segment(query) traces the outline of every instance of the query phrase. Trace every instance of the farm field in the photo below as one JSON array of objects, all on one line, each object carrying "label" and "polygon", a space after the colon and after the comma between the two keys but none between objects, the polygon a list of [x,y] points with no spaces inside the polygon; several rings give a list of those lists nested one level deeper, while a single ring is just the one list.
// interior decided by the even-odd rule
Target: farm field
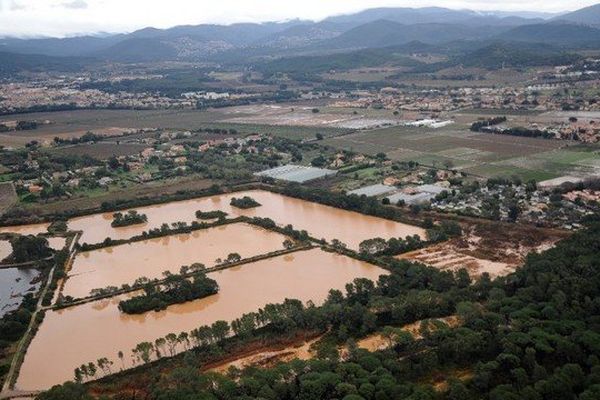
[{"label": "farm field", "polygon": [[78,210],[98,210],[103,202],[109,202],[117,199],[122,200],[136,199],[142,197],[157,197],[174,194],[180,191],[196,191],[206,189],[219,182],[207,179],[199,179],[195,176],[187,177],[154,182],[147,182],[143,184],[133,184],[126,188],[117,188],[107,191],[102,190],[85,196],[76,197],[66,200],[56,201],[43,204],[37,204],[33,203],[24,205],[32,214],[40,216],[60,212]]},{"label": "farm field", "polygon": [[66,146],[51,150],[55,154],[73,156],[87,156],[101,160],[110,158],[112,156],[117,156],[115,157],[134,155],[139,153],[148,146],[145,145],[128,143],[122,143],[98,142],[100,143]]},{"label": "farm field", "polygon": [[[27,114],[20,117],[24,119],[49,122],[34,130],[11,132],[0,134],[0,145],[9,146],[23,146],[34,139],[41,143],[50,142],[56,137],[64,139],[79,137],[89,131],[102,135],[114,135],[138,129],[158,129],[191,130],[203,128],[237,129],[239,133],[245,134],[258,132],[280,136],[300,139],[314,137],[318,131],[328,136],[344,133],[345,129],[339,129],[333,126],[325,126],[316,122],[302,126],[292,126],[297,124],[279,123],[269,124],[261,120],[261,109],[252,109],[248,112],[243,109],[237,112],[229,110],[218,109],[216,110],[85,110],[65,111]],[[0,117],[0,123],[13,120],[15,116]],[[308,110],[303,113],[309,117],[313,114]]]},{"label": "farm field", "polygon": [[575,145],[571,142],[479,133],[457,129],[456,124],[436,130],[412,127],[393,127],[381,129],[362,131],[325,140],[325,144],[341,149],[370,154],[385,153],[390,159],[398,161],[415,161],[425,165],[452,168],[485,178],[500,176],[517,176],[524,180],[545,180],[565,175],[588,176],[600,173],[600,163],[597,158],[600,147],[591,145]]}]

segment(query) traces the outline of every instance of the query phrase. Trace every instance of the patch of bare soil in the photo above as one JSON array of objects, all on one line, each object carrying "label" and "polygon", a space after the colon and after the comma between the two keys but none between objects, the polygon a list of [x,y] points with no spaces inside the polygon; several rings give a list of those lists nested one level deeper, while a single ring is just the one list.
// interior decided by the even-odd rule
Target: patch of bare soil
[{"label": "patch of bare soil", "polygon": [[266,350],[258,350],[243,356],[237,355],[238,358],[211,366],[204,370],[226,374],[230,368],[244,369],[250,366],[268,368],[273,366],[280,362],[286,362],[295,359],[307,360],[313,357],[314,353],[312,346],[323,336],[318,337],[303,341],[291,344],[281,349],[273,348]]},{"label": "patch of bare soil", "polygon": [[480,223],[463,224],[463,236],[422,249],[401,255],[397,258],[417,261],[438,268],[456,271],[464,267],[472,277],[480,277],[485,271],[493,277],[504,276],[512,272],[522,264],[527,254],[534,251],[542,251],[551,247],[558,241],[569,234],[561,231],[513,224],[486,222]]}]

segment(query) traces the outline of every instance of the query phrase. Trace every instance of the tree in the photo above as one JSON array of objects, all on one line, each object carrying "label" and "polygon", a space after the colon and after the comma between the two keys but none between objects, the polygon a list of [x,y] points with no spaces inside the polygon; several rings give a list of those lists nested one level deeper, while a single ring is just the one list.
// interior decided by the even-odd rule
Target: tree
[{"label": "tree", "polygon": [[363,254],[372,255],[385,251],[387,247],[387,242],[382,238],[372,238],[374,239],[369,239],[362,241],[359,245],[359,252]]},{"label": "tree", "polygon": [[124,367],[124,355],[122,351],[118,351],[118,357],[121,361],[121,368],[123,371]]},{"label": "tree", "polygon": [[76,383],[81,383],[83,380],[83,375],[80,368],[78,366],[74,371],[74,379]]},{"label": "tree", "polygon": [[324,157],[323,155],[320,155],[316,157],[311,161],[311,165],[318,168],[323,167],[327,165],[327,161]]},{"label": "tree", "polygon": [[88,375],[92,378],[96,375],[97,371],[96,365],[92,362],[89,362],[87,366]]},{"label": "tree", "polygon": [[166,345],[166,340],[163,336],[163,338],[159,338],[155,340],[155,347],[158,359],[159,358],[160,358],[162,353],[163,354],[165,353],[164,349]]},{"label": "tree", "polygon": [[239,262],[242,258],[240,254],[236,253],[231,253],[227,255],[226,262],[230,263],[234,263]]},{"label": "tree", "polygon": [[18,236],[11,241],[12,249],[12,255],[16,263],[18,263],[42,259],[51,256],[51,250],[49,247],[48,240],[42,236],[26,235],[28,236]]},{"label": "tree", "polygon": [[283,242],[283,247],[287,250],[289,250],[293,248],[294,247],[294,243],[293,241],[289,239],[285,239]]},{"label": "tree", "polygon": [[154,345],[152,343],[148,342],[140,342],[132,351],[132,353],[135,354],[136,358],[141,361],[145,364],[149,363],[151,359],[151,355],[154,349]]},{"label": "tree", "polygon": [[57,385],[53,387],[49,390],[41,393],[37,395],[36,399],[43,400],[91,400],[92,398],[87,392],[86,387],[79,383],[67,382],[62,385]]},{"label": "tree", "polygon": [[226,338],[229,334],[230,328],[229,324],[226,321],[220,320],[212,324],[211,328],[213,337],[214,337],[215,341],[220,342]]},{"label": "tree", "polygon": [[345,250],[347,247],[347,245],[339,240],[334,238],[331,242],[332,247],[337,250]]},{"label": "tree", "polygon": [[178,342],[177,335],[174,333],[170,333],[165,336],[165,337],[169,352],[171,356],[174,356]]},{"label": "tree", "polygon": [[184,344],[183,345],[185,350],[187,351],[189,348],[189,335],[188,333],[184,331],[179,334],[177,338],[178,343]]},{"label": "tree", "polygon": [[98,366],[105,376],[110,374],[112,373],[111,368],[113,364],[113,362],[108,359],[109,358],[104,357],[97,360],[97,364]]}]

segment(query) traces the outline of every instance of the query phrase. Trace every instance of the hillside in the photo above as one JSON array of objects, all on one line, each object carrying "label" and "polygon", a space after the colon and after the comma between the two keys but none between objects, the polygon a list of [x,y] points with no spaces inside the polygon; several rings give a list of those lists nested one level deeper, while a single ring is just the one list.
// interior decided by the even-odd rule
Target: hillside
[{"label": "hillside", "polygon": [[199,25],[183,25],[165,29],[149,27],[126,34],[103,36],[85,36],[68,38],[22,39],[8,38],[0,39],[0,50],[11,53],[38,54],[50,56],[95,57],[105,60],[123,62],[146,62],[170,60],[193,61],[233,62],[238,63],[257,58],[276,58],[336,52],[341,50],[370,49],[397,46],[416,41],[429,44],[442,44],[457,41],[481,41],[492,40],[558,44],[566,46],[595,47],[600,40],[600,29],[580,24],[595,25],[600,17],[600,6],[594,6],[561,16],[549,23],[539,18],[537,13],[520,13],[480,12],[433,7],[423,8],[375,8],[348,15],[334,16],[319,22],[295,20],[285,22],[241,23],[226,25],[203,24]]},{"label": "hillside", "polygon": [[415,41],[433,44],[465,39],[475,40],[488,38],[505,30],[505,28],[491,27],[485,30],[477,27],[455,24],[430,23],[424,24],[404,25],[396,22],[385,20],[377,20],[352,29],[333,39],[320,43],[318,47],[335,49],[346,48],[373,48],[400,45]]},{"label": "hillside", "polygon": [[420,63],[406,56],[407,52],[406,49],[395,47],[389,47],[378,49],[366,49],[342,53],[322,55],[303,56],[283,58],[265,63],[259,66],[259,69],[266,74],[285,73],[319,73],[334,70],[345,70],[376,66],[380,66],[385,64],[397,66],[418,66]]},{"label": "hillside", "polygon": [[513,41],[533,42],[544,43],[568,45],[582,45],[600,41],[600,30],[592,27],[560,22],[542,24],[526,25],[514,28],[497,36],[498,39]]},{"label": "hillside", "polygon": [[596,26],[600,26],[600,3],[592,6],[588,7],[566,14],[556,17],[555,20],[560,21],[566,21],[574,23],[581,24]]},{"label": "hillside", "polygon": [[519,43],[496,42],[454,59],[454,63],[469,67],[478,67],[492,69],[497,69],[507,67],[526,67],[548,65],[564,65],[577,61],[580,57],[576,55],[564,52],[553,47],[534,44],[535,45]]},{"label": "hillside", "polygon": [[21,54],[6,52],[0,52],[0,76],[8,75],[23,72],[44,72],[49,71],[70,72],[77,71],[95,61],[93,59],[73,57],[52,57],[44,55],[34,54]]}]

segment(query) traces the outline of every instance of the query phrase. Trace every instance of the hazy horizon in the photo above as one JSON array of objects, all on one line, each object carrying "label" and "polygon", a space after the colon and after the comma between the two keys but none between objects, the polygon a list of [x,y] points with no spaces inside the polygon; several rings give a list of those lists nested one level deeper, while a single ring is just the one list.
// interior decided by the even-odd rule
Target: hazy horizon
[{"label": "hazy horizon", "polygon": [[415,0],[332,0],[325,2],[317,0],[306,0],[300,3],[290,3],[268,0],[223,0],[217,3],[209,3],[199,2],[192,4],[183,0],[173,0],[166,2],[155,0],[144,1],[135,0],[0,0],[0,37],[65,37],[90,34],[109,33],[113,34],[130,32],[147,27],[154,27],[163,29],[179,25],[217,24],[224,25],[239,23],[283,22],[296,19],[317,21],[333,16],[353,13],[375,7],[409,7],[413,8],[438,7],[486,12],[497,11],[519,13],[563,13],[596,4],[597,0],[580,0],[567,2],[555,0],[551,1],[534,0],[526,3],[514,1],[456,0],[419,1]]}]

